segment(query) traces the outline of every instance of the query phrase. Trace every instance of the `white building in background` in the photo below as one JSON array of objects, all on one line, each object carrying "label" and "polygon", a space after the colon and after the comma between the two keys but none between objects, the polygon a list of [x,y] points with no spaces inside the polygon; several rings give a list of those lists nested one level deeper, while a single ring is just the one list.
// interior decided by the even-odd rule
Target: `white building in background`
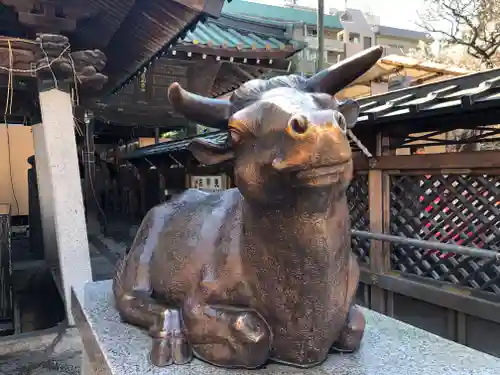
[{"label": "white building in background", "polygon": [[[380,19],[377,15],[357,9],[347,8],[346,10],[328,9],[325,13],[324,25],[325,45],[324,64],[327,66],[377,44],[385,46],[385,55],[395,54],[404,55],[408,53],[410,49],[417,47],[420,41],[432,42],[429,34],[422,32],[385,26],[380,24]],[[316,26],[317,18],[315,9],[297,5],[291,0],[284,6],[276,6],[241,0],[234,0],[224,6],[223,13],[230,14],[243,15],[259,19],[269,19],[289,23],[291,32],[294,40],[307,42],[308,47],[297,55],[297,70],[306,74],[314,72],[317,59],[317,33]]]}]

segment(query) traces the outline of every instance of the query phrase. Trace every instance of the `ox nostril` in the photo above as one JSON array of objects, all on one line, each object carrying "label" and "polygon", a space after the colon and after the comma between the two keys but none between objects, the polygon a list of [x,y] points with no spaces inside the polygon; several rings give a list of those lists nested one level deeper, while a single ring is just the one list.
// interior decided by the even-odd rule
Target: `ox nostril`
[{"label": "ox nostril", "polygon": [[290,119],[288,128],[292,135],[295,134],[301,135],[306,133],[308,129],[308,124],[307,119],[302,116],[295,116]]}]

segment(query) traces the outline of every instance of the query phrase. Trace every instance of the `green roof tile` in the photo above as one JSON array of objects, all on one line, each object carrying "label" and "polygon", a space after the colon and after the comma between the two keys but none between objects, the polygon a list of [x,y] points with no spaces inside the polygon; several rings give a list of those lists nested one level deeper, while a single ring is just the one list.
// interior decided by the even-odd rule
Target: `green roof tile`
[{"label": "green roof tile", "polygon": [[[229,3],[225,3],[222,10],[222,14],[245,15],[259,18],[263,18],[293,22],[303,22],[309,25],[317,25],[317,17],[316,12],[288,7],[281,7],[247,1],[241,0],[233,0]],[[333,29],[343,29],[342,25],[338,16],[330,15],[325,15],[324,20],[325,27]]]},{"label": "green roof tile", "polygon": [[209,19],[204,23],[198,23],[195,29],[187,32],[185,37],[181,39],[181,42],[190,44],[205,45],[218,48],[255,49],[284,49],[290,45],[299,50],[305,46],[300,43],[289,39],[285,34],[285,28],[280,28],[276,25],[272,26],[278,33],[277,38],[271,35],[257,34],[253,32],[245,30],[243,22],[238,23],[243,29],[235,28],[224,24],[224,20],[231,16],[234,21],[239,18],[242,22],[246,17],[230,15],[216,20]]}]

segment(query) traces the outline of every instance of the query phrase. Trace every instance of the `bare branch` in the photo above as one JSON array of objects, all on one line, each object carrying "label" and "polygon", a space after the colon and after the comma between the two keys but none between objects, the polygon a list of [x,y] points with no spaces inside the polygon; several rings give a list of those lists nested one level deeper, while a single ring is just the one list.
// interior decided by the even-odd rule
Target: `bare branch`
[{"label": "bare branch", "polygon": [[496,66],[499,62],[498,53],[500,46],[500,0],[426,0],[424,9],[419,14],[420,21],[418,25],[429,32],[441,35],[447,46],[462,46],[469,55],[481,61],[485,66],[490,67]]}]

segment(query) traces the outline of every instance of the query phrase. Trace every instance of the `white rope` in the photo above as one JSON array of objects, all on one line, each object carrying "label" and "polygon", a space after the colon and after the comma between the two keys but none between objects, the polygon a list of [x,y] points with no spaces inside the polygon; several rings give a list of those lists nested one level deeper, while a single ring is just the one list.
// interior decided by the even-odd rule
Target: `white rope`
[{"label": "white rope", "polygon": [[362,143],[353,133],[351,130],[352,129],[347,129],[347,134],[359,148],[365,155],[367,157],[370,159],[374,157],[373,156],[370,152]]}]

